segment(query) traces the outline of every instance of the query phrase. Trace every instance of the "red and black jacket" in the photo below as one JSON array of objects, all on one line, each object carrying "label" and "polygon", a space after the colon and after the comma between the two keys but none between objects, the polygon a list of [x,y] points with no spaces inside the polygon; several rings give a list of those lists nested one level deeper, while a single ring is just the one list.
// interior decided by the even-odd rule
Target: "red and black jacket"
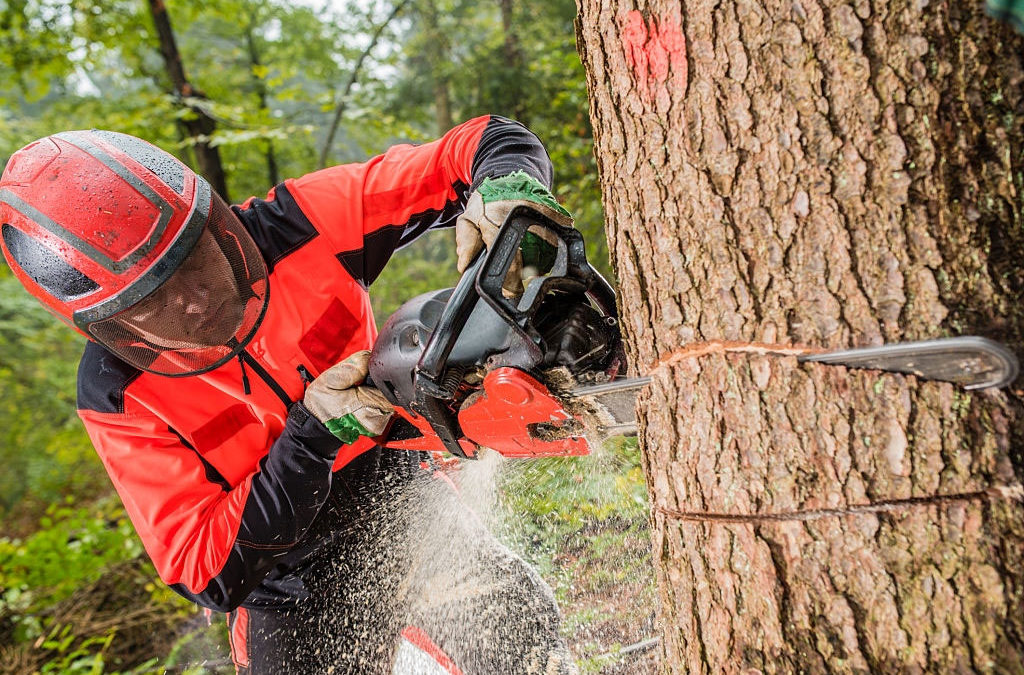
[{"label": "red and black jacket", "polygon": [[94,342],[88,344],[79,367],[78,412],[161,578],[184,596],[219,611],[286,602],[289,591],[264,580],[275,566],[309,553],[305,534],[331,491],[332,474],[373,445],[367,438],[339,450],[340,444],[301,404],[306,381],[355,351],[370,348],[377,334],[367,291],[394,251],[429,229],[453,225],[469,194],[483,179],[522,170],[550,186],[551,163],[537,138],[521,125],[492,115],[465,122],[431,144],[397,146],[364,163],[336,166],[279,184],[264,200],[252,199],[234,210],[260,247],[270,272],[270,300],[263,321],[239,358],[211,371],[190,377],[168,378],[134,369]]}]

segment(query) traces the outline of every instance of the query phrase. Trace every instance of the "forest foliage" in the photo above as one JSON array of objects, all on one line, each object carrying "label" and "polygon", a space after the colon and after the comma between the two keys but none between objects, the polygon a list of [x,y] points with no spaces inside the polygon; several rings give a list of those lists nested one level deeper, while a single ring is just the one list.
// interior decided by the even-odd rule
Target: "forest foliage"
[{"label": "forest foliage", "polygon": [[[426,142],[461,120],[494,112],[522,119],[544,139],[556,166],[557,196],[576,216],[601,267],[607,269],[586,108],[586,88],[573,40],[574,3],[532,0],[486,3],[446,0],[333,3],[322,7],[264,0],[217,0],[201,3],[167,3],[186,74],[203,97],[187,101],[174,93],[161,59],[147,3],[133,0],[100,3],[15,0],[0,7],[0,161],[38,137],[73,128],[107,128],[147,138],[194,167],[193,143],[180,123],[199,107],[217,122],[207,141],[220,152],[232,201],[263,195],[277,182],[315,170],[336,108],[344,106],[338,131],[326,154],[330,164],[363,160],[397,142]],[[0,513],[17,520],[66,493],[98,488],[89,448],[74,415],[74,374],[81,341],[23,293],[7,268],[0,265],[0,381],[4,393],[0,411],[0,460],[6,468],[0,479]],[[372,291],[379,322],[403,301],[419,293],[453,283],[455,277],[450,232],[439,232],[396,256]],[[439,122],[435,109],[443,96],[448,118]],[[510,30],[502,28],[503,5],[511,9]],[[381,27],[381,34],[365,58],[359,59]],[[350,78],[355,81],[344,100],[341,96]],[[397,5],[400,11],[384,25]]]},{"label": "forest foliage", "polygon": [[[342,0],[293,3],[282,0],[214,0],[166,3],[191,92],[176,90],[162,58],[148,2],[141,1],[9,0],[0,4],[0,162],[36,138],[68,129],[104,128],[133,134],[155,143],[196,169],[196,143],[206,143],[220,154],[231,202],[265,194],[276,183],[330,164],[362,161],[398,142],[426,142],[464,119],[491,112],[522,120],[544,140],[556,168],[556,196],[576,217],[596,266],[608,273],[607,255],[587,111],[586,83],[574,43],[573,0]],[[81,589],[100,583],[115,570],[155,600],[169,600],[170,592],[158,584],[75,414],[75,372],[84,339],[64,326],[23,291],[9,269],[0,262],[0,590],[0,670],[111,672],[111,641],[118,627],[77,634],[58,619]],[[371,291],[379,323],[405,299],[455,282],[452,233],[436,232],[397,254]],[[213,120],[213,132],[199,138],[189,135],[186,123],[199,115]],[[43,661],[20,648],[28,643],[49,655]],[[634,493],[628,500],[634,510],[640,499]],[[131,666],[145,671],[155,661]]]}]

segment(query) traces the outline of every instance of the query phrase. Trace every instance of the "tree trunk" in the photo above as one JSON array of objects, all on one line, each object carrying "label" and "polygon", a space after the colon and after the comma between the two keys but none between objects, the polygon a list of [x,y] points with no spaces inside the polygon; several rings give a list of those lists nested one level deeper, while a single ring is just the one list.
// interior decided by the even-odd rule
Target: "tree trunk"
[{"label": "tree trunk", "polygon": [[334,139],[342,117],[347,106],[351,92],[360,75],[364,63],[378,43],[387,27],[404,9],[409,4],[410,0],[401,0],[394,4],[388,16],[375,30],[367,47],[363,50],[357,59],[350,73],[349,78],[340,94],[335,95],[335,110],[323,145],[319,154],[318,168],[326,168],[329,153],[333,145]]},{"label": "tree trunk", "polygon": [[523,53],[516,26],[513,0],[499,0],[504,37],[503,52],[505,60],[505,66],[513,73],[513,77],[509,78],[508,85],[511,90],[507,94],[512,104],[508,112],[513,118],[526,125],[530,125],[527,113],[526,98],[523,85],[526,68]]},{"label": "tree trunk", "polygon": [[1024,276],[1016,258],[1024,248],[1024,116],[1024,40],[982,13],[981,3],[833,0],[722,3],[657,0],[619,3],[579,0],[578,43],[587,74],[609,240],[633,362],[656,377],[640,403],[641,437],[650,492],[666,663],[671,672],[704,673],[1024,672],[1024,513],[1020,484],[1024,423],[1019,390],[968,392],[949,384],[825,365],[802,365],[782,352],[794,345],[838,347],[976,333],[1005,341],[1019,353],[1022,344]]},{"label": "tree trunk", "polygon": [[[264,114],[269,110],[268,95],[265,76],[261,71],[262,65],[253,30],[255,21],[254,17],[250,17],[245,29],[245,34],[250,70],[255,88],[258,104],[258,109]],[[266,138],[265,143],[265,161],[268,181],[268,185],[274,186],[280,183],[273,138]]]},{"label": "tree trunk", "polygon": [[[209,139],[216,127],[215,121],[200,106],[188,105],[192,114],[182,120],[188,138],[193,144],[199,172],[225,201],[229,201],[225,174],[218,149],[210,144]],[[167,73],[171,81],[175,94],[183,99],[202,99],[206,96],[191,84],[187,79],[178,49],[169,16],[163,0],[149,0],[149,6],[158,37]]]},{"label": "tree trunk", "polygon": [[433,84],[436,135],[441,136],[454,126],[450,94],[450,81],[448,70],[451,66],[451,57],[449,50],[448,37],[439,25],[438,8],[435,0],[426,0],[420,4],[420,11],[424,24],[423,29],[427,36],[424,53],[424,57],[429,68]]}]

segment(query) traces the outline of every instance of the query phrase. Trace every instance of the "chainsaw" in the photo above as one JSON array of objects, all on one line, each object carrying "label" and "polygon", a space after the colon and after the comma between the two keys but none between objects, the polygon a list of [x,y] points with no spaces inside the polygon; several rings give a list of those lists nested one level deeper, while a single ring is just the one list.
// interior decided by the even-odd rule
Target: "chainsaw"
[{"label": "chainsaw", "polygon": [[[650,377],[631,377],[627,367],[613,288],[588,262],[581,232],[558,224],[529,207],[519,206],[510,213],[490,248],[478,255],[454,287],[426,293],[403,304],[384,324],[371,352],[367,383],[378,388],[397,410],[391,424],[379,441],[387,449],[448,452],[460,458],[476,458],[483,447],[513,458],[587,455],[592,439],[636,433],[635,395],[650,383]],[[998,343],[979,337],[960,337],[802,355],[799,360],[914,374],[922,378],[949,381],[968,389],[1002,386],[1016,378],[1019,363],[1013,353]],[[509,299],[502,292],[503,281],[530,230],[541,227],[551,234],[553,258],[529,279],[521,296]]]}]

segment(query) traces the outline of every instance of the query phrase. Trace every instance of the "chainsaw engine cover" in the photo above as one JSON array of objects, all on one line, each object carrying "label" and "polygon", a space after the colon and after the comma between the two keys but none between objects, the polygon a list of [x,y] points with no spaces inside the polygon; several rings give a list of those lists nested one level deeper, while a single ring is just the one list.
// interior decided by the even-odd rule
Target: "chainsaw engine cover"
[{"label": "chainsaw engine cover", "polygon": [[[533,365],[538,370],[564,366],[572,374],[604,370],[619,343],[614,317],[603,316],[588,303],[585,296],[555,292],[544,299],[535,318],[535,325],[544,345],[543,360]],[[409,409],[416,400],[415,370],[426,345],[453,291],[449,288],[424,294],[405,303],[385,323],[371,353],[369,365],[370,379],[393,404]],[[448,367],[461,376],[480,368],[490,369],[507,365],[525,367],[514,357],[512,327],[486,303],[480,302],[474,308],[447,358]]]},{"label": "chainsaw engine cover", "polygon": [[[384,324],[371,353],[369,364],[370,379],[391,403],[409,409],[416,399],[415,384],[415,370],[425,347],[454,289],[449,288],[423,294],[403,304]],[[509,341],[511,329],[486,303],[478,303],[469,317],[448,358],[449,365],[469,369],[482,365],[490,354],[503,349]]]}]

